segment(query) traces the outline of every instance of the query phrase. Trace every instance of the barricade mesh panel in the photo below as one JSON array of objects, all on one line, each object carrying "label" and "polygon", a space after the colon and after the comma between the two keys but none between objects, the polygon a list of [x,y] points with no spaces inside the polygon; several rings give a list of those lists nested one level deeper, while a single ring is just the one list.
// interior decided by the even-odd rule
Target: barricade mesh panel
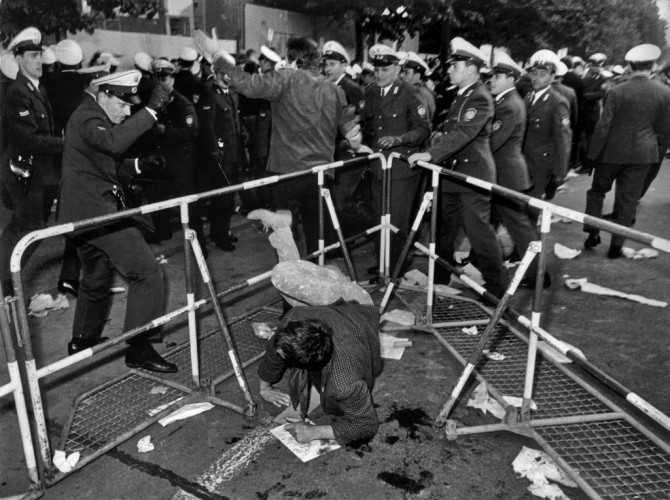
[{"label": "barricade mesh panel", "polygon": [[152,417],[152,411],[164,405],[171,406],[188,394],[132,372],[110,385],[104,386],[98,391],[78,402],[63,450],[68,454],[79,451],[84,456],[91,453],[116,440],[121,436],[132,430]]},{"label": "barricade mesh panel", "polygon": [[[243,364],[261,354],[265,351],[266,341],[255,336],[251,323],[267,323],[274,327],[278,322],[280,314],[264,310],[260,310],[256,313],[229,326],[229,330],[233,339],[240,361]],[[228,347],[224,336],[220,331],[216,332],[200,340],[200,350],[199,354],[201,378],[212,380],[225,376],[229,377],[234,374],[228,353]],[[169,361],[179,366],[179,372],[171,374],[160,374],[160,377],[186,386],[191,386],[191,365],[190,350],[187,344],[165,356]]]},{"label": "barricade mesh panel", "polygon": [[535,428],[536,432],[604,499],[629,499],[633,498],[667,500],[670,496],[670,456],[625,420],[606,421]]},{"label": "barricade mesh panel", "polygon": [[[565,424],[534,428],[535,432],[603,499],[670,499],[670,456],[637,428],[624,419],[573,424]],[[601,414],[612,411],[605,403],[605,397],[598,398],[538,353],[536,365],[533,399],[539,407],[533,414],[533,419]],[[497,326],[485,349],[505,355],[503,360],[494,360],[484,356],[478,361],[476,368],[489,387],[493,387],[503,395],[522,397],[528,351],[527,343],[503,326]],[[490,316],[476,303],[457,298],[436,298],[433,317],[434,322],[460,321],[485,319]],[[464,327],[435,328],[435,333],[465,360],[469,358],[487,325],[477,325],[478,334],[470,335],[463,331]],[[426,293],[400,289],[398,295],[418,317],[426,313]]]}]

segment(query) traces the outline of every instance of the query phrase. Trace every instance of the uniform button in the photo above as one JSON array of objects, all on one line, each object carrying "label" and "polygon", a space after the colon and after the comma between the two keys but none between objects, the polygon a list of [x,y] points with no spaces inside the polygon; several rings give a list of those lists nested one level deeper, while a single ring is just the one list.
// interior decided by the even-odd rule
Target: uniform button
[{"label": "uniform button", "polygon": [[380,126],[379,129],[380,130],[383,128]]},{"label": "uniform button", "polygon": [[398,115],[394,113],[392,116],[395,117]]}]

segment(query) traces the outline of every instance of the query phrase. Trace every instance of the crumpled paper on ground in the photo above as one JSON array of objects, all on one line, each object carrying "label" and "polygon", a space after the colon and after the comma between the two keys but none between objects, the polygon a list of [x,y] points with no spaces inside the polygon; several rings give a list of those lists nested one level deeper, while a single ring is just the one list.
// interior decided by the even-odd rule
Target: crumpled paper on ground
[{"label": "crumpled paper on ground", "polygon": [[414,314],[410,312],[398,309],[394,309],[384,314],[380,317],[380,322],[387,321],[391,322],[405,326],[412,326],[416,323],[416,318]]},{"label": "crumpled paper on ground", "polygon": [[566,286],[571,289],[579,289],[583,292],[593,294],[619,297],[654,307],[667,307],[667,302],[648,298],[634,294],[629,294],[621,292],[595,284],[588,282],[588,278],[581,278],[579,279],[566,279],[565,282]]},{"label": "crumpled paper on ground", "polygon": [[47,315],[49,311],[65,308],[69,308],[69,302],[67,298],[64,294],[59,294],[55,299],[49,294],[37,294],[32,296],[28,309],[28,314],[37,317],[43,317]]},{"label": "crumpled paper on ground", "polygon": [[[429,283],[428,276],[422,272],[416,269],[411,270],[406,272],[400,282],[401,285],[408,285],[426,288]],[[439,294],[448,295],[454,295],[462,293],[461,291],[443,284],[434,284],[434,291]]]},{"label": "crumpled paper on ground", "polygon": [[396,347],[396,342],[408,341],[408,338],[401,338],[381,332],[379,334],[381,358],[386,359],[400,360],[406,347]]},{"label": "crumpled paper on ground", "polygon": [[151,443],[151,437],[152,436],[148,435],[139,440],[137,444],[137,449],[139,453],[144,453],[149,452],[154,450],[155,448],[153,443]]},{"label": "crumpled paper on ground", "polygon": [[165,417],[159,420],[159,422],[162,426],[166,426],[176,421],[186,419],[214,408],[213,404],[209,402],[202,402],[200,403],[195,403],[187,404]]},{"label": "crumpled paper on ground", "polygon": [[533,483],[527,488],[532,494],[541,498],[546,498],[552,500],[569,500],[558,485],[550,483],[550,480],[564,485],[570,487],[577,487],[576,483],[571,479],[565,473],[547,454],[542,451],[528,448],[523,446],[521,451],[512,464],[515,472],[519,478],[525,477]]},{"label": "crumpled paper on ground", "polygon": [[64,450],[56,450],[54,454],[53,461],[54,466],[62,473],[67,473],[71,472],[80,459],[80,452],[75,452],[66,457]]},{"label": "crumpled paper on ground", "polygon": [[637,251],[631,248],[627,247],[623,247],[622,250],[623,256],[628,259],[637,260],[654,258],[659,256],[659,252],[657,250],[650,248],[643,248]]},{"label": "crumpled paper on ground", "polygon": [[576,257],[582,253],[582,250],[573,249],[569,247],[562,245],[559,243],[555,243],[554,248],[554,253],[557,258],[566,260],[568,259],[572,259]]},{"label": "crumpled paper on ground", "polygon": [[[487,389],[485,382],[481,382],[474,390],[466,405],[467,406],[482,410],[485,415],[487,411],[495,417],[502,420],[505,415],[505,409],[502,404],[498,402],[495,398],[491,397]],[[508,405],[518,408],[522,408],[523,398],[514,396],[508,396],[504,395],[503,398]],[[530,405],[531,410],[536,411],[538,406],[532,399]]]}]

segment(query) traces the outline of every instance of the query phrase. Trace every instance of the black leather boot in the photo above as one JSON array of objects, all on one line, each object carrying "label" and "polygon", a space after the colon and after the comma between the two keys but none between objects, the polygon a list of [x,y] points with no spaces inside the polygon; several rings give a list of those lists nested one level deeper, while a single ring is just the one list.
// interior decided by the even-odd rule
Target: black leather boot
[{"label": "black leather boot", "polygon": [[148,341],[144,341],[135,344],[131,344],[126,351],[125,362],[129,368],[139,368],[151,371],[166,373],[173,373],[178,371],[177,365],[169,362],[164,359],[156,352]]}]

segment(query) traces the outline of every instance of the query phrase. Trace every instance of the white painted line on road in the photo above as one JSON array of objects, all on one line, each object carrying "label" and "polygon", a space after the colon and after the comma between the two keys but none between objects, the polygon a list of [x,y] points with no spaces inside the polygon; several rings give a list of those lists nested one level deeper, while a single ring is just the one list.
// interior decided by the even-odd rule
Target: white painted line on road
[{"label": "white painted line on road", "polygon": [[[217,488],[224,482],[229,481],[236,475],[243,470],[254,460],[259,456],[269,441],[276,439],[269,431],[274,425],[270,422],[260,425],[252,430],[242,439],[229,449],[194,481],[213,493],[218,493]],[[180,489],[172,498],[172,500],[198,500],[196,497]]]}]

